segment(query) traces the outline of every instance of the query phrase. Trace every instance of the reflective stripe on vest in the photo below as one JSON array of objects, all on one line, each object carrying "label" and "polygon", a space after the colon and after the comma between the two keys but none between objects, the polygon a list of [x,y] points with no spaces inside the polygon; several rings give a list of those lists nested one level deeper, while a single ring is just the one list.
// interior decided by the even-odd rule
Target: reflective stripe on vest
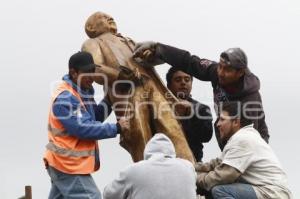
[{"label": "reflective stripe on vest", "polygon": [[53,128],[49,123],[48,126],[48,131],[52,133],[53,136],[67,136],[68,134],[66,130],[62,130],[55,128]]},{"label": "reflective stripe on vest", "polygon": [[54,143],[50,141],[46,146],[47,149],[51,151],[64,156],[75,157],[82,157],[91,156],[95,156],[95,150],[88,150],[80,151],[76,151],[65,149],[55,145]]}]

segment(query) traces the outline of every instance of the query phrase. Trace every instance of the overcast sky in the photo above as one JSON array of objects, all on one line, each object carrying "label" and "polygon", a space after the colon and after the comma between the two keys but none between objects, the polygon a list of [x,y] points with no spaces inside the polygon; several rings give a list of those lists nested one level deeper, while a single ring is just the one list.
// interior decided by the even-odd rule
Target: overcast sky
[{"label": "overcast sky", "polygon": [[[288,176],[290,186],[295,198],[300,198],[300,190],[296,187],[300,178],[299,166],[300,162],[299,149],[300,133],[299,129],[300,93],[299,63],[300,53],[300,0],[228,0],[224,1],[218,0],[154,0],[150,1],[132,0],[87,1],[83,0],[53,0],[49,1],[33,0],[5,0],[1,2],[0,13],[1,36],[0,41],[0,78],[1,92],[0,115],[1,148],[0,153],[0,199],[14,199],[22,195],[25,184],[33,185],[33,199],[47,199],[50,188],[50,181],[42,162],[42,158],[47,140],[47,117],[49,105],[51,85],[62,77],[67,71],[67,65],[70,55],[79,50],[86,37],[84,30],[84,24],[88,16],[96,11],[103,11],[113,16],[121,33],[137,41],[153,40],[183,48],[201,57],[217,60],[222,51],[231,47],[242,47],[248,56],[249,68],[261,79],[261,93],[270,134],[270,143],[280,160]],[[130,155],[118,145],[119,138],[100,141],[102,169],[93,176],[101,191],[107,183],[117,176],[119,171],[131,163]],[[192,93],[194,98],[208,105],[212,105],[212,90],[209,84],[195,80]],[[205,145],[205,161],[215,157],[220,153],[214,137],[211,142]],[[164,78],[168,65],[157,66],[158,73]],[[113,114],[108,121],[115,122]],[[95,87],[101,91],[100,86]]]}]

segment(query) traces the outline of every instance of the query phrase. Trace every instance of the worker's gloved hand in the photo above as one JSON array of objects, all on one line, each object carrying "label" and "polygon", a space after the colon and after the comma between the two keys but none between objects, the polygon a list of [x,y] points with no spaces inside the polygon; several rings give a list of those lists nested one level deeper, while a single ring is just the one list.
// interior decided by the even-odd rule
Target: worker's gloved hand
[{"label": "worker's gloved hand", "polygon": [[134,58],[138,57],[142,59],[148,59],[152,56],[154,56],[156,48],[157,43],[156,42],[148,41],[146,42],[137,43],[135,46],[133,56]]},{"label": "worker's gloved hand", "polygon": [[162,64],[164,63],[160,58],[157,48],[158,44],[157,43],[152,41],[147,41],[149,42],[144,42],[138,43],[136,44],[134,49],[133,58],[135,58],[136,61],[142,64],[142,66],[147,67],[151,67],[155,65]]}]

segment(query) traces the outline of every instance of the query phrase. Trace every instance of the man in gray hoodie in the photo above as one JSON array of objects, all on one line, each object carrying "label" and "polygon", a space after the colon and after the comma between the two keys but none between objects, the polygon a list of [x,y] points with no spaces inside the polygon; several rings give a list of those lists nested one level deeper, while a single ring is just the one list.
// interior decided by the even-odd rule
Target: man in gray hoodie
[{"label": "man in gray hoodie", "polygon": [[[155,64],[167,63],[200,80],[205,81],[210,81],[213,88],[214,99],[217,115],[222,106],[223,102],[240,101],[243,105],[247,113],[247,117],[252,120],[254,127],[260,134],[263,139],[268,143],[269,139],[269,135],[267,126],[265,122],[265,117],[263,109],[261,97],[259,92],[260,84],[258,77],[251,73],[248,67],[247,56],[240,48],[231,48],[221,53],[219,62],[212,61],[207,59],[200,58],[194,55],[192,55],[187,51],[159,43],[151,42],[144,42],[136,45],[135,49],[134,56]],[[215,134],[222,151],[226,143],[224,143],[220,138],[220,134],[215,125]],[[215,124],[219,121],[217,120]]]},{"label": "man in gray hoodie", "polygon": [[165,199],[169,198],[176,199],[196,199],[196,175],[194,167],[189,161],[182,159],[176,157],[174,146],[170,139],[166,135],[159,133],[153,136],[146,146],[144,152],[144,160],[136,163],[128,167],[120,173],[119,177],[105,187],[103,195],[104,199]]}]

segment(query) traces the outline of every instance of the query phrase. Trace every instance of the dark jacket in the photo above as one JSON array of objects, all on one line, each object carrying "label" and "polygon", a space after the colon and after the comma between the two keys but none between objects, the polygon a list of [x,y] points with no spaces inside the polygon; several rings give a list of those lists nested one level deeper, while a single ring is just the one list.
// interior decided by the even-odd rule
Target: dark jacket
[{"label": "dark jacket", "polygon": [[186,138],[196,160],[198,162],[202,161],[203,153],[203,145],[202,143],[208,142],[211,140],[213,132],[212,123],[212,117],[211,112],[209,107],[191,98],[186,99],[192,103],[193,112],[193,116],[189,119],[181,119],[180,121],[181,123],[186,136]]},{"label": "dark jacket", "polygon": [[[196,56],[190,54],[189,52],[166,45],[158,43],[156,50],[156,55],[163,61],[191,75],[200,80],[205,81],[210,81],[212,85],[213,89],[215,106],[219,108],[220,102],[233,101],[239,101],[244,104],[247,103],[247,109],[253,109],[247,112],[248,116],[251,116],[252,121],[254,124],[254,128],[258,130],[264,140],[268,143],[269,137],[268,129],[265,121],[265,117],[262,105],[261,97],[259,92],[260,86],[260,82],[258,78],[252,73],[247,68],[246,74],[242,78],[240,82],[241,86],[241,90],[232,95],[226,92],[219,84],[217,73],[218,62],[216,62],[205,59],[202,59]],[[218,135],[218,130],[219,129],[215,128],[218,141],[221,148],[222,149],[224,145],[220,143]]]}]

